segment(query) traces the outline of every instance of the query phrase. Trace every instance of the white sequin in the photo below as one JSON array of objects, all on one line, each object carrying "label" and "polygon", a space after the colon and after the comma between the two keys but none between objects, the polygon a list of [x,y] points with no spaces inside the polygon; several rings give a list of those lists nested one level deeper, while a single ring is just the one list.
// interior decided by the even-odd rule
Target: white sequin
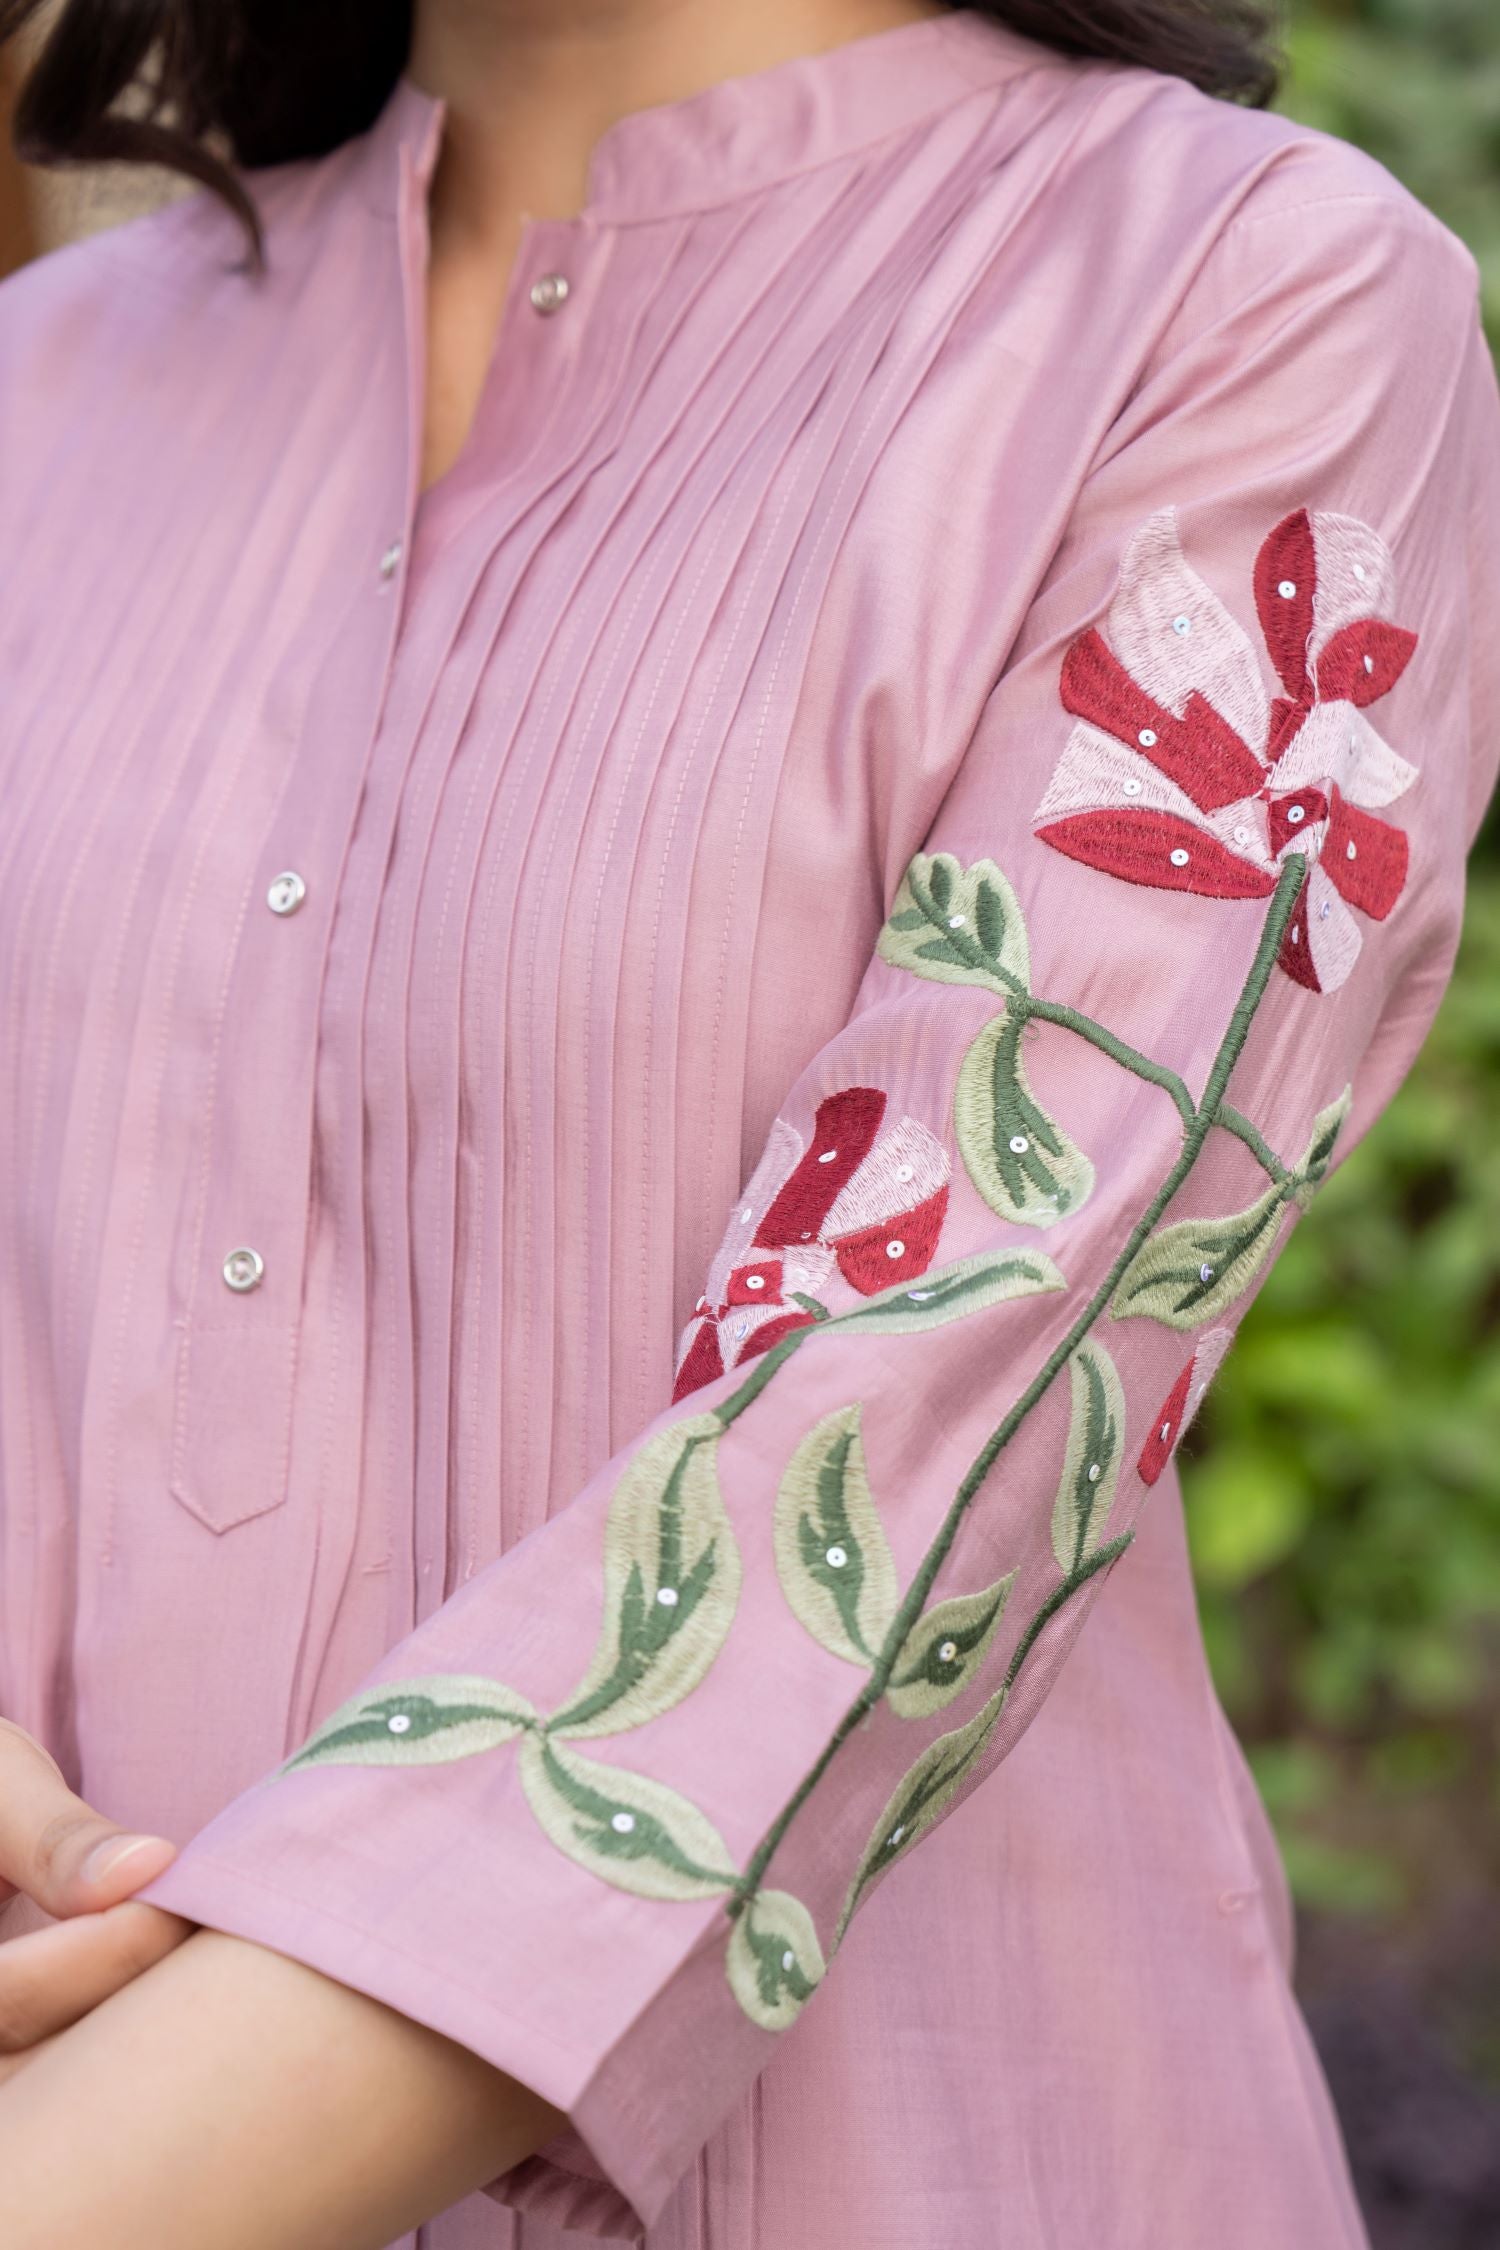
[{"label": "white sequin", "polygon": [[941,1644],[938,1650],[938,1655],[941,1662],[948,1663],[954,1662],[958,1654],[957,1644],[950,1639]]},{"label": "white sequin", "polygon": [[1210,1265],[1205,1263],[1200,1266],[1200,1281],[1206,1283],[1214,1277],[1214,1268]]},{"label": "white sequin", "polygon": [[795,1965],[795,1955],[790,1949],[783,1952],[781,1965],[784,1972],[790,1972]]},{"label": "white sequin", "polygon": [[897,1239],[891,1239],[886,1245],[886,1254],[892,1261],[900,1258],[906,1253],[906,1245],[904,1241]]},{"label": "white sequin", "polygon": [[664,1586],[658,1590],[656,1598],[658,1604],[669,1608],[677,1606],[679,1599],[678,1589],[668,1586]]},{"label": "white sequin", "polygon": [[959,914],[948,917],[948,926],[955,929],[964,926],[965,918],[962,914]]},{"label": "white sequin", "polygon": [[1294,825],[1302,824],[1306,817],[1306,808],[1299,804],[1289,807],[1286,816],[1289,824]]},{"label": "white sequin", "polygon": [[410,1715],[403,1713],[396,1713],[387,1720],[388,1731],[399,1734],[409,1730],[412,1723]]},{"label": "white sequin", "polygon": [[848,1559],[846,1550],[840,1546],[831,1546],[826,1552],[825,1559],[830,1567],[838,1569],[846,1566]]},{"label": "white sequin", "polygon": [[820,1154],[817,1160],[821,1163],[827,1163],[835,1160],[839,1151],[835,1149],[831,1149]]},{"label": "white sequin", "polygon": [[753,1274],[746,1277],[746,1289],[761,1290],[766,1286],[765,1276],[758,1274]]},{"label": "white sequin", "polygon": [[1173,622],[1173,629],[1179,636],[1186,636],[1192,632],[1192,621],[1190,617],[1184,614],[1175,618]]},{"label": "white sequin", "polygon": [[1089,1466],[1087,1474],[1089,1482],[1093,1483],[1098,1481],[1102,1472],[1100,1464],[1094,1463]]},{"label": "white sequin", "polygon": [[1026,1135],[1017,1134],[1010,1137],[1009,1146],[1011,1152],[1019,1155],[1028,1151],[1030,1144]]},{"label": "white sequin", "polygon": [[1291,599],[1296,596],[1297,587],[1294,581],[1284,580],[1278,584],[1278,594],[1284,599]]},{"label": "white sequin", "polygon": [[1153,747],[1157,744],[1158,738],[1156,731],[1148,727],[1141,730],[1138,735],[1138,740],[1141,746],[1147,748]]},{"label": "white sequin", "polygon": [[1185,867],[1189,862],[1189,853],[1185,848],[1179,847],[1172,850],[1169,856],[1172,864],[1178,867]]},{"label": "white sequin", "polygon": [[1354,842],[1350,841],[1347,846],[1347,859],[1352,862],[1356,859],[1357,855],[1356,847]]},{"label": "white sequin", "polygon": [[635,1817],[628,1812],[620,1811],[611,1816],[610,1826],[616,1833],[625,1834],[632,1832],[636,1825]]},{"label": "white sequin", "polygon": [[1132,777],[1124,779],[1122,786],[1124,793],[1131,796],[1137,796],[1142,793],[1143,783],[1137,778]]}]

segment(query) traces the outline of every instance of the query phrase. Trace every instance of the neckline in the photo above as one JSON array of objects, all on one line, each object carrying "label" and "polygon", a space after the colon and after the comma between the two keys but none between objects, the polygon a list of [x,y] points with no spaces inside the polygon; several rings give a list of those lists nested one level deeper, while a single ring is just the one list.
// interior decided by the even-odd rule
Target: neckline
[{"label": "neckline", "polygon": [[[1066,58],[971,7],[959,6],[944,14],[861,36],[839,46],[721,81],[686,97],[630,112],[605,129],[590,153],[585,202],[573,221],[616,226],[676,217],[717,206],[862,150],[923,122],[966,97]],[[416,84],[404,67],[366,139],[371,199],[385,212],[397,209],[403,155],[424,193],[437,159],[448,106],[446,99]]]}]

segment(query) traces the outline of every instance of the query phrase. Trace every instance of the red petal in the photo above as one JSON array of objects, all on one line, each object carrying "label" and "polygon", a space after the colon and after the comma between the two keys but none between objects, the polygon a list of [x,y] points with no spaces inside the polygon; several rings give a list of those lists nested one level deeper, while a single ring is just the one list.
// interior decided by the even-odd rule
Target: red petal
[{"label": "red petal", "polygon": [[679,1370],[672,1394],[673,1403],[724,1373],[716,1322],[710,1319],[701,1324]]},{"label": "red petal", "polygon": [[1389,915],[1404,888],[1409,862],[1409,842],[1403,831],[1352,806],[1335,785],[1331,815],[1321,863],[1343,899],[1377,921]]},{"label": "red petal", "polygon": [[[1309,826],[1328,817],[1328,801],[1320,789],[1311,787],[1272,797],[1269,806],[1269,830],[1272,853],[1278,854],[1305,833]],[[1293,813],[1300,813],[1301,817],[1295,820],[1291,817]]]},{"label": "red petal", "polygon": [[1180,1430],[1190,1391],[1194,1360],[1190,1357],[1156,1417],[1151,1432],[1139,1457],[1138,1469],[1143,1482],[1149,1486],[1154,1485],[1166,1466]]},{"label": "red petal", "polygon": [[1304,879],[1278,953],[1278,964],[1287,975],[1310,991],[1321,992],[1322,988],[1310,946],[1307,922],[1308,880]]},{"label": "red petal", "polygon": [[725,1300],[727,1305],[759,1305],[779,1301],[782,1287],[782,1262],[778,1259],[743,1265],[733,1270],[729,1278]]},{"label": "red petal", "polygon": [[1278,698],[1273,701],[1266,756],[1273,767],[1279,760],[1307,717],[1309,706],[1306,702]]},{"label": "red petal", "polygon": [[1318,696],[1321,701],[1348,700],[1362,708],[1389,692],[1401,677],[1417,645],[1418,635],[1378,619],[1356,620],[1332,637],[1316,664]]},{"label": "red petal", "polygon": [[861,1294],[869,1295],[925,1271],[935,1255],[949,1195],[946,1183],[933,1196],[897,1218],[843,1237],[836,1244],[837,1265],[846,1280]]},{"label": "red petal", "polygon": [[817,1316],[808,1312],[798,1311],[788,1313],[775,1320],[765,1322],[754,1329],[738,1355],[736,1364],[740,1364],[763,1353],[789,1333],[804,1327],[816,1324]]},{"label": "red petal", "polygon": [[[1269,896],[1276,886],[1272,875],[1227,850],[1217,838],[1173,814],[1155,810],[1116,810],[1071,815],[1038,829],[1038,836],[1068,856],[1105,872],[1148,887],[1191,892],[1203,896],[1238,899]],[[1187,863],[1176,866],[1170,856],[1174,850],[1187,851]]]},{"label": "red petal", "polygon": [[885,1092],[871,1087],[850,1087],[828,1097],[817,1108],[813,1142],[768,1208],[753,1239],[756,1247],[777,1247],[816,1238],[838,1194],[874,1144],[886,1104]]},{"label": "red petal", "polygon": [[[1287,694],[1296,702],[1308,701],[1307,649],[1313,628],[1316,585],[1316,553],[1311,521],[1305,508],[1285,518],[1265,539],[1256,560],[1254,579],[1256,606],[1266,642]],[[1295,589],[1289,596],[1279,590],[1288,585]]]},{"label": "red petal", "polygon": [[1180,719],[1141,689],[1094,629],[1071,643],[1062,666],[1061,698],[1066,709],[1142,753],[1206,813],[1256,793],[1264,779],[1264,767],[1255,755],[1206,699],[1194,690]]}]

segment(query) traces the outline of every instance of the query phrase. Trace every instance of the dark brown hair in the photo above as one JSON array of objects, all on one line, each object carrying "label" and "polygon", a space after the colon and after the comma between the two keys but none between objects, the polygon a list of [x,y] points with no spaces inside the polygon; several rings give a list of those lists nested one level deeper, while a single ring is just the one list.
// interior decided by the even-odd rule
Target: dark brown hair
[{"label": "dark brown hair", "polygon": [[[11,135],[24,161],[46,165],[107,160],[164,164],[197,180],[222,197],[245,225],[253,263],[263,259],[258,214],[236,171],[325,154],[374,123],[407,59],[412,31],[412,0],[64,0],[17,99]],[[1213,95],[1263,107],[1278,87],[1276,0],[992,0],[978,11],[1063,52],[1136,64],[1184,78]],[[44,0],[0,0],[0,43],[34,16]],[[137,90],[128,114],[114,106],[128,87]]]}]

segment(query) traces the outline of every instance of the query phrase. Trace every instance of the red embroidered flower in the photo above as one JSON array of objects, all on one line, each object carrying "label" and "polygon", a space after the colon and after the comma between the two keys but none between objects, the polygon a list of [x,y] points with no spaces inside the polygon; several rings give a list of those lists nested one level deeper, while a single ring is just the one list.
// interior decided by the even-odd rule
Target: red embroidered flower
[{"label": "red embroidered flower", "polygon": [[1158,1414],[1137,1462],[1142,1481],[1150,1487],[1158,1480],[1196,1412],[1233,1339],[1233,1332],[1227,1327],[1205,1330]]},{"label": "red embroidered flower", "polygon": [[1078,721],[1035,816],[1040,837],[1069,856],[1138,884],[1223,898],[1269,897],[1285,854],[1295,847],[1311,864],[1278,959],[1284,971],[1313,992],[1334,989],[1349,975],[1362,941],[1354,912],[1384,920],[1405,887],[1409,850],[1404,832],[1370,813],[1405,793],[1417,771],[1390,748],[1364,713],[1402,677],[1418,637],[1384,620],[1395,578],[1390,553],[1375,532],[1352,517],[1300,510],[1276,526],[1261,547],[1253,573],[1256,613],[1284,693],[1269,700],[1259,655],[1231,612],[1186,563],[1172,508],[1149,518],[1130,543],[1103,632],[1091,628],[1069,646],[1061,672],[1061,700]]},{"label": "red embroidered flower", "polygon": [[706,1288],[681,1339],[673,1402],[733,1366],[765,1351],[786,1333],[817,1318],[797,1301],[797,1293],[816,1295],[834,1272],[865,1296],[926,1271],[935,1256],[948,1198],[949,1163],[941,1141],[911,1116],[881,1133],[887,1096],[875,1087],[852,1087],[827,1097],[817,1109],[811,1147],[782,1118],[775,1121],[763,1156],[709,1269]]}]

